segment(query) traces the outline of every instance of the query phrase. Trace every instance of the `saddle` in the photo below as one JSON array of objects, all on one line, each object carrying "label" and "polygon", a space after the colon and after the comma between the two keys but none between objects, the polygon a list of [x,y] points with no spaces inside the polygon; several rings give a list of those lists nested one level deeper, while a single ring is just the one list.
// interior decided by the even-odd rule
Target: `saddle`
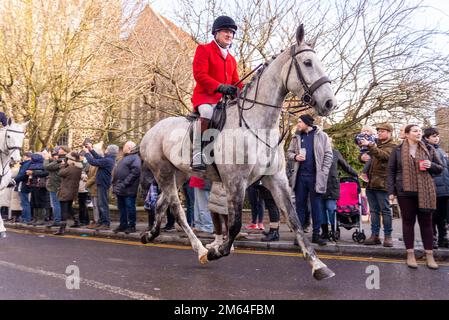
[{"label": "saddle", "polygon": [[[227,99],[226,101],[220,101],[214,108],[213,114],[210,123],[208,129],[213,129],[217,130],[221,132],[226,122],[227,117],[226,116],[226,110],[228,103]],[[185,116],[187,120],[191,123],[189,130],[190,141],[193,142],[193,127],[194,129],[193,123],[198,120],[200,116],[199,112],[192,112],[186,116]]]}]

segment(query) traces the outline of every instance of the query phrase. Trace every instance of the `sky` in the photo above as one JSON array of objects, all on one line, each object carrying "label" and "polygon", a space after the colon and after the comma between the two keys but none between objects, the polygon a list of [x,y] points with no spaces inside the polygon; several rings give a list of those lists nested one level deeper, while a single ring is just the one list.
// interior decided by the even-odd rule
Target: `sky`
[{"label": "sky", "polygon": [[[445,0],[422,0],[422,4],[425,6],[432,7],[427,9],[422,13],[418,15],[417,26],[421,26],[424,27],[430,25],[438,24],[442,30],[449,30],[449,1]],[[173,1],[165,0],[148,0],[148,1],[156,11],[165,16],[169,17],[172,13]]]}]

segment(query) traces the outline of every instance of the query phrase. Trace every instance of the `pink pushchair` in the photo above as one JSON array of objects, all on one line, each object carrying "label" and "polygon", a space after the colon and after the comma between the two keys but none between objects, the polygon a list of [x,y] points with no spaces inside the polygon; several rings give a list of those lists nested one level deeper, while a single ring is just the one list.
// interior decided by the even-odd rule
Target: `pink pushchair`
[{"label": "pink pushchair", "polygon": [[362,205],[360,184],[356,178],[346,177],[348,178],[341,178],[340,183],[340,197],[337,203],[337,207],[335,213],[335,234],[333,235],[335,240],[340,240],[340,227],[350,230],[356,227],[356,231],[353,233],[352,238],[355,242],[363,243],[366,239],[362,224]]}]

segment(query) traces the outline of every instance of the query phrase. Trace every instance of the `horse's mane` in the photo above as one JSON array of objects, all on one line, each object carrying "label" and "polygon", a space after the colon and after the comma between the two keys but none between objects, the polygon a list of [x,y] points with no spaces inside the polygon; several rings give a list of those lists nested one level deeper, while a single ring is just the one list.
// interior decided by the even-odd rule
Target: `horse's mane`
[{"label": "horse's mane", "polygon": [[243,91],[244,92],[253,86],[255,82],[259,79],[263,73],[267,68],[277,57],[277,55],[273,55],[275,56],[272,56],[271,60],[265,62],[261,68],[259,68],[255,75],[251,78],[250,82],[249,82],[244,86]]}]

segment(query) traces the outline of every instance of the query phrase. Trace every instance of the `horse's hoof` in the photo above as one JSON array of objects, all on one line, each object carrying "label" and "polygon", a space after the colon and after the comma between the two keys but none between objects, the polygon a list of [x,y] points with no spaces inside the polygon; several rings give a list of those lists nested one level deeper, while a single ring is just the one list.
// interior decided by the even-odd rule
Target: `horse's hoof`
[{"label": "horse's hoof", "polygon": [[141,236],[140,240],[142,244],[146,244],[150,241],[148,241],[147,233],[145,232],[140,235]]},{"label": "horse's hoof", "polygon": [[314,271],[313,276],[316,280],[322,280],[331,278],[335,276],[335,274],[332,270],[327,267],[323,267]]},{"label": "horse's hoof", "polygon": [[209,262],[207,256],[207,252],[206,254],[201,256],[200,259],[199,258],[201,264],[204,265],[208,263]]}]

